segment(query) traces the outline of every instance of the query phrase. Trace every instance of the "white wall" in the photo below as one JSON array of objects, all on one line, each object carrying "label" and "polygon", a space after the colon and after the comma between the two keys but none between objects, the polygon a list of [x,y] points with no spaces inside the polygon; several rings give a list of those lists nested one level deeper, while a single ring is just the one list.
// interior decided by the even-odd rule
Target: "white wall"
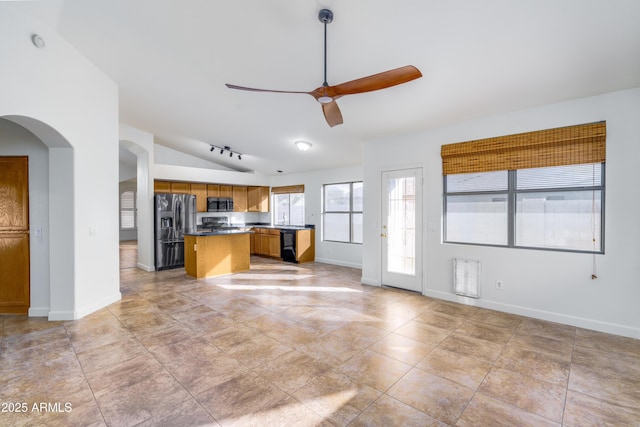
[{"label": "white wall", "polygon": [[[422,166],[424,170],[424,260],[423,294],[431,296],[622,335],[640,338],[640,220],[640,193],[637,188],[640,178],[637,162],[640,157],[640,88],[484,118],[393,138],[386,138],[365,144],[363,157],[364,167],[365,221],[363,256],[363,283],[380,285],[380,181],[381,171],[410,166]],[[595,256],[599,279],[591,280],[593,255],[585,254],[447,244],[442,243],[442,173],[440,147],[444,144],[585,123],[607,121],[607,151],[605,225],[605,254]],[[482,261],[482,299],[474,300],[455,296],[452,292],[452,260],[455,256]],[[495,280],[504,281],[504,290],[495,289]]]},{"label": "white wall", "polygon": [[[119,299],[118,218],[118,90],[116,85],[50,28],[17,12],[9,5],[3,3],[0,15],[0,55],[3,65],[0,70],[0,117],[6,116],[28,128],[49,148],[49,218],[52,225],[50,229],[50,304],[48,317],[53,320],[63,320],[79,318]],[[29,40],[34,32],[40,35],[47,41],[44,49],[36,49]],[[37,293],[34,297],[40,300],[43,295]]]},{"label": "white wall", "polygon": [[120,124],[119,135],[121,147],[136,155],[136,173],[137,197],[136,201],[137,211],[137,231],[138,249],[137,266],[146,271],[155,271],[154,248],[154,213],[153,206],[154,184],[154,135],[124,124]]},{"label": "white wall", "polygon": [[310,172],[306,173],[277,176],[271,179],[271,186],[280,186],[304,184],[305,188],[305,224],[313,224],[316,228],[316,261],[331,264],[360,268],[362,264],[362,245],[358,244],[331,242],[322,241],[322,186],[326,184],[361,181],[363,176],[362,166],[352,167]]}]

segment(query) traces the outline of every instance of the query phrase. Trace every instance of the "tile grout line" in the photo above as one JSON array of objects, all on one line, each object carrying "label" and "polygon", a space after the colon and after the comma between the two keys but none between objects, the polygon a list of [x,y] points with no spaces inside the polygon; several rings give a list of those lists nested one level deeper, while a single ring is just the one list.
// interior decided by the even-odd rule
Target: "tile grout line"
[{"label": "tile grout line", "polygon": [[563,408],[562,419],[561,424],[564,425],[565,418],[566,414],[566,408],[568,396],[570,380],[571,380],[571,372],[573,365],[573,355],[575,351],[576,344],[577,338],[577,327],[574,327],[573,342],[571,356],[569,367],[569,371],[566,384],[565,391],[565,396],[563,404]]}]

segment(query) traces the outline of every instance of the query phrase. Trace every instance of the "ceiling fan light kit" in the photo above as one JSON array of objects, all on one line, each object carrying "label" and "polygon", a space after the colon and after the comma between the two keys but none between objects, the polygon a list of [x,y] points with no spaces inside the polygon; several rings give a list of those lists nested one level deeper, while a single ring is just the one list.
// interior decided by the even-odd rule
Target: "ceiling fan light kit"
[{"label": "ceiling fan light kit", "polygon": [[311,92],[261,89],[239,86],[231,84],[225,84],[228,88],[232,89],[259,92],[300,94],[307,94],[312,96],[321,104],[324,116],[329,126],[333,127],[343,123],[343,118],[336,100],[342,96],[362,93],[379,90],[401,84],[422,77],[421,73],[416,67],[409,65],[351,81],[332,86],[327,83],[327,25],[333,21],[333,12],[328,9],[320,9],[318,19],[324,26],[324,80],[321,86]]}]

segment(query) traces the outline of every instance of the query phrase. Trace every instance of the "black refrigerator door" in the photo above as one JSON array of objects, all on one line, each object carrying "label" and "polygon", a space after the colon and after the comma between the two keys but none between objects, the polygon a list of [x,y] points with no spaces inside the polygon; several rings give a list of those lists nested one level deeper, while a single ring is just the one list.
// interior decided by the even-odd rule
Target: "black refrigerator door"
[{"label": "black refrigerator door", "polygon": [[173,268],[184,267],[184,241],[176,241],[168,242],[156,241],[156,270],[160,270]]}]

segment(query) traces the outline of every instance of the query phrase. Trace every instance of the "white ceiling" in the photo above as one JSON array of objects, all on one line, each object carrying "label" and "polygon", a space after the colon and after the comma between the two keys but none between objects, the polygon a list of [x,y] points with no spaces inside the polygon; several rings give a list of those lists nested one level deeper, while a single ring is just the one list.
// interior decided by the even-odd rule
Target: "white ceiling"
[{"label": "white ceiling", "polygon": [[[51,0],[14,3],[20,8],[55,27],[59,33],[119,85],[121,122],[155,134],[157,143],[229,167],[256,171],[270,175],[361,164],[361,147],[367,140],[509,111],[640,86],[640,1],[634,0],[268,0]],[[332,85],[410,64],[422,70],[423,78],[376,92],[343,97],[339,101],[345,124],[331,128],[326,123],[319,104],[309,95],[243,92],[226,89],[225,83],[268,89],[310,91],[321,85],[323,78],[323,25],[316,19],[319,9],[332,8],[335,20],[328,27],[328,83]],[[209,144],[227,146],[243,154],[242,160],[209,152]],[[302,153],[293,146],[296,139],[310,140],[314,147]]]}]

